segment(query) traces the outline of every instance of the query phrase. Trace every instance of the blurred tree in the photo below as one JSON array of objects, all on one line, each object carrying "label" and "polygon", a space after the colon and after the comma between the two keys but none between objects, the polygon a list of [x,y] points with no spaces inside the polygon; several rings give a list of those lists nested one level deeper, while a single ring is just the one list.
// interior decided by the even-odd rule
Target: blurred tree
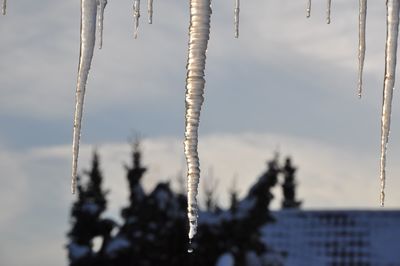
[{"label": "blurred tree", "polygon": [[[81,266],[101,265],[101,258],[104,253],[104,249],[111,237],[111,231],[117,224],[110,219],[105,219],[101,218],[101,214],[105,211],[107,202],[105,197],[107,192],[102,190],[102,175],[99,166],[99,159],[98,154],[94,151],[91,171],[85,173],[88,178],[86,185],[82,185],[79,177],[78,182],[78,200],[74,204],[71,212],[72,220],[71,218],[72,228],[68,235],[70,241],[67,246],[71,266]],[[93,248],[93,241],[96,237],[100,237],[101,243],[100,249],[95,251]]]},{"label": "blurred tree", "polygon": [[[227,257],[234,259],[235,266],[270,265],[264,258],[272,252],[263,242],[261,236],[261,228],[273,220],[269,211],[269,205],[273,197],[270,189],[277,184],[278,176],[282,171],[279,166],[276,158],[269,162],[267,170],[250,189],[246,196],[241,201],[238,197],[238,192],[234,183],[230,191],[231,199],[231,207],[226,210],[219,209],[214,202],[216,182],[213,178],[211,189],[206,189],[207,209],[199,213],[199,230],[192,244],[193,252],[188,254],[187,221],[186,213],[187,205],[186,195],[172,192],[169,183],[160,183],[149,193],[145,193],[141,184],[146,168],[142,166],[140,144],[138,140],[133,144],[132,161],[132,166],[126,166],[129,189],[129,205],[121,210],[121,214],[124,221],[115,235],[111,235],[111,231],[116,224],[110,220],[100,219],[101,214],[106,208],[105,192],[101,189],[101,176],[97,154],[95,152],[91,170],[88,174],[89,180],[86,186],[78,185],[79,197],[72,210],[73,228],[69,234],[70,242],[68,246],[70,265],[77,266],[89,266],[93,265],[106,266],[125,266],[129,265],[142,266],[162,265],[173,266],[212,266]],[[93,239],[100,236],[103,241],[99,251],[93,250]],[[288,174],[290,169],[286,163]]]},{"label": "blurred tree", "polygon": [[237,187],[237,177],[236,174],[233,178],[231,187],[230,188],[228,192],[230,196],[230,210],[232,213],[232,215],[235,215],[237,211],[237,210],[239,191]]},{"label": "blurred tree", "polygon": [[282,171],[284,175],[284,181],[282,185],[283,196],[282,207],[283,209],[294,208],[299,208],[301,204],[301,201],[296,200],[296,190],[295,190],[297,185],[295,179],[295,173],[297,169],[292,165],[290,157],[286,158],[285,164],[282,170]]},{"label": "blurred tree", "polygon": [[218,179],[215,178],[214,175],[213,167],[210,167],[208,172],[208,176],[203,180],[203,188],[205,199],[205,207],[207,211],[211,212],[216,210],[219,208],[217,203],[216,192],[218,188]]}]

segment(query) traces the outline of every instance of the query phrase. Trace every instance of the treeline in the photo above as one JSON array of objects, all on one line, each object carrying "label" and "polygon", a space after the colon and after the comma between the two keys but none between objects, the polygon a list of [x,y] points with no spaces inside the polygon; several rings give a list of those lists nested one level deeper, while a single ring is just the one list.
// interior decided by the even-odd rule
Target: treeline
[{"label": "treeline", "polygon": [[[279,167],[277,159],[270,160],[266,171],[251,187],[245,197],[239,201],[236,190],[230,192],[230,207],[225,210],[216,206],[212,199],[212,189],[207,196],[207,210],[200,211],[198,232],[190,246],[187,237],[188,226],[186,213],[187,205],[186,196],[171,190],[169,183],[159,183],[152,192],[146,194],[140,183],[147,169],[141,164],[141,151],[137,142],[132,151],[132,166],[126,166],[130,194],[128,206],[122,208],[121,213],[124,222],[120,225],[112,219],[102,217],[107,205],[106,196],[108,192],[102,189],[103,177],[99,167],[100,162],[98,154],[94,153],[91,170],[85,173],[87,181],[78,180],[78,200],[72,205],[71,218],[71,229],[68,234],[68,251],[69,265],[74,266],[211,266],[231,266],[282,265],[283,258],[282,254],[277,254],[263,242],[260,229],[268,223],[274,220],[269,211],[269,204],[273,197],[270,189],[276,185],[280,174],[284,175],[283,190],[285,197],[282,205],[287,208],[298,207],[300,203],[295,201],[294,186],[294,170],[288,158],[283,167]],[[94,238],[101,242],[95,250]]]}]

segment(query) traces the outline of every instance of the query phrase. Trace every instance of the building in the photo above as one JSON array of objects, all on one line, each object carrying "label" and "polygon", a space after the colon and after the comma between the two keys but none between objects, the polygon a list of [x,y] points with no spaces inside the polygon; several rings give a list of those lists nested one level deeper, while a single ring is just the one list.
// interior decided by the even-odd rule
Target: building
[{"label": "building", "polygon": [[315,265],[344,266],[376,266],[400,266],[400,211],[370,210],[331,210],[308,211],[298,210],[283,210],[273,212],[276,222],[265,226],[262,230],[265,242],[277,252],[283,254],[285,258],[284,266],[311,266]]},{"label": "building", "polygon": [[284,197],[281,211],[271,212],[277,221],[262,228],[263,241],[278,254],[282,255],[283,265],[290,266],[400,266],[400,210],[299,210],[300,202],[295,199],[295,189],[296,185],[294,175],[296,169],[287,161],[284,169],[285,179],[282,185]]}]

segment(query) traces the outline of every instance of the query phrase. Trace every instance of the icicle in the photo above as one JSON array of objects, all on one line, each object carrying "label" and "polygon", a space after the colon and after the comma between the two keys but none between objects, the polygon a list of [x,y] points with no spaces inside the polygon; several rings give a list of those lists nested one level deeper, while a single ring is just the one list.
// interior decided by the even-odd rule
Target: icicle
[{"label": "icicle", "polygon": [[73,142],[72,176],[72,186],[71,184],[72,193],[75,193],[76,187],[77,165],[78,161],[79,145],[81,126],[82,115],[85,91],[89,71],[93,55],[95,43],[96,26],[97,6],[96,0],[81,0],[81,21],[80,44],[80,54],[78,70],[78,74],[76,92],[76,105],[74,119]]},{"label": "icicle", "polygon": [[191,239],[189,241],[188,247],[188,251],[187,249],[188,253],[193,253],[194,249],[193,250],[193,245]]},{"label": "icicle", "polygon": [[235,34],[235,38],[238,38],[239,36],[239,20],[240,4],[240,0],[235,0],[234,18]]},{"label": "icicle", "polygon": [[327,14],[326,23],[329,24],[330,24],[331,20],[331,0],[327,0]]},{"label": "icicle", "polygon": [[134,37],[136,40],[138,33],[139,22],[140,14],[140,0],[135,0],[134,3],[133,7],[134,17],[134,26],[135,28],[134,33]]},{"label": "icicle", "polygon": [[186,104],[185,127],[185,136],[184,147],[188,170],[188,216],[190,229],[189,230],[189,239],[193,238],[197,230],[197,223],[198,209],[197,202],[198,186],[200,175],[199,160],[197,146],[198,148],[198,131],[201,107],[204,99],[203,95],[205,82],[204,76],[206,59],[206,54],[210,31],[211,0],[190,0],[190,14],[189,43],[187,68],[186,89],[186,95],[185,100]]},{"label": "icicle", "polygon": [[383,91],[383,99],[381,125],[381,147],[380,170],[381,191],[380,198],[381,204],[383,207],[385,196],[384,192],[385,186],[385,178],[386,156],[387,146],[390,129],[391,109],[395,78],[396,67],[397,45],[398,38],[399,16],[399,10],[400,0],[386,0],[387,14],[387,32],[385,50],[385,71]]},{"label": "icicle", "polygon": [[367,0],[359,0],[359,45],[358,58],[359,62],[358,71],[358,97],[361,98],[362,94],[362,81],[364,64],[365,54],[366,44],[365,40],[366,24],[367,4]]},{"label": "icicle", "polygon": [[100,49],[102,48],[103,40],[103,26],[104,14],[104,10],[107,4],[107,0],[97,0],[97,9],[98,27],[99,46],[99,50]]},{"label": "icicle", "polygon": [[309,18],[311,14],[311,0],[308,0],[307,5],[306,13],[306,17]]},{"label": "icicle", "polygon": [[2,15],[6,15],[7,0],[3,0],[2,7]]},{"label": "icicle", "polygon": [[153,0],[148,0],[148,23],[151,24],[152,24],[153,12]]}]

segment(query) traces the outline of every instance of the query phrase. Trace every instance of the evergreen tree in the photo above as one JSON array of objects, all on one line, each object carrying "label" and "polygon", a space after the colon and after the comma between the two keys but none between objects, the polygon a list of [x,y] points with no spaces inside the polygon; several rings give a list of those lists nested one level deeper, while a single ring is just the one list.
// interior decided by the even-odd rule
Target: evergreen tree
[{"label": "evergreen tree", "polygon": [[205,199],[205,205],[206,211],[211,212],[215,211],[219,208],[217,203],[216,192],[218,188],[218,179],[215,179],[213,172],[213,168],[211,166],[208,173],[208,175],[203,181],[203,188]]},{"label": "evergreen tree", "polygon": [[[99,159],[98,154],[94,152],[91,171],[85,173],[89,180],[83,186],[79,177],[78,182],[78,199],[74,204],[71,213],[72,218],[71,222],[73,226],[71,230],[68,234],[70,240],[67,246],[71,266],[83,266],[100,265],[101,258],[105,247],[110,238],[111,230],[115,227],[115,222],[109,219],[102,219],[100,215],[105,211],[107,202],[105,196],[108,193],[102,190],[102,175],[99,166]],[[96,237],[101,237],[102,243],[100,250],[96,251],[93,250],[93,239]]]},{"label": "evergreen tree", "polygon": [[284,181],[282,185],[283,199],[282,204],[282,208],[285,209],[292,208],[296,209],[300,207],[301,203],[301,201],[296,200],[296,188],[295,173],[297,169],[292,165],[291,160],[290,158],[286,158],[285,164],[282,170],[282,171],[284,175]]},{"label": "evergreen tree", "polygon": [[141,180],[146,170],[141,163],[141,154],[139,142],[136,142],[133,149],[133,167],[126,167],[130,191],[130,205],[122,210],[121,214],[125,221],[116,237],[110,243],[108,265],[124,266],[129,265],[136,265],[140,266],[151,265],[185,265],[186,247],[186,198],[181,195],[175,195],[170,188],[169,183],[160,183],[156,187],[150,194],[146,195],[143,190]]},{"label": "evergreen tree", "polygon": [[238,198],[239,192],[237,188],[237,178],[238,177],[234,176],[231,187],[228,192],[230,197],[230,210],[233,216],[234,215],[235,215],[237,211],[238,203]]},{"label": "evergreen tree", "polygon": [[[92,169],[88,174],[89,180],[86,186],[78,185],[79,197],[72,210],[73,228],[69,234],[70,242],[69,247],[70,266],[125,266],[129,265],[142,266],[162,265],[171,266],[214,266],[222,255],[227,254],[233,258],[236,266],[252,266],[252,262],[259,261],[260,265],[271,265],[262,260],[266,253],[271,252],[261,239],[261,228],[273,220],[269,211],[269,205],[273,197],[270,189],[277,184],[278,176],[283,170],[279,168],[276,158],[268,163],[268,169],[250,189],[248,193],[242,200],[238,200],[238,192],[234,186],[231,190],[231,207],[226,210],[213,208],[210,203],[206,211],[201,211],[199,215],[199,230],[192,244],[194,253],[188,253],[187,223],[187,201],[186,196],[172,191],[169,183],[159,183],[151,193],[145,193],[141,184],[146,168],[142,166],[140,146],[138,141],[133,145],[132,160],[132,166],[126,166],[128,183],[130,191],[129,198],[129,205],[121,210],[121,214],[124,221],[115,236],[111,236],[111,231],[115,224],[112,220],[101,219],[101,215],[106,207],[105,193],[101,188],[102,177],[99,168],[98,155],[94,155]],[[93,239],[97,236],[101,236],[104,241],[99,251],[93,251]],[[214,200],[214,190],[207,195]],[[290,170],[286,163],[286,173]]]},{"label": "evergreen tree", "polygon": [[258,256],[262,255],[269,250],[260,239],[261,233],[261,227],[273,220],[269,212],[269,204],[273,197],[270,189],[277,184],[279,169],[276,160],[269,162],[267,170],[250,189],[246,197],[240,201],[236,203],[235,213],[228,209],[219,213],[201,213],[199,227],[198,235],[195,240],[194,245],[196,252],[194,253],[195,261],[194,265],[215,265],[219,257],[223,254],[230,253],[235,259],[235,266],[247,266],[246,259],[247,254],[251,252]]}]

